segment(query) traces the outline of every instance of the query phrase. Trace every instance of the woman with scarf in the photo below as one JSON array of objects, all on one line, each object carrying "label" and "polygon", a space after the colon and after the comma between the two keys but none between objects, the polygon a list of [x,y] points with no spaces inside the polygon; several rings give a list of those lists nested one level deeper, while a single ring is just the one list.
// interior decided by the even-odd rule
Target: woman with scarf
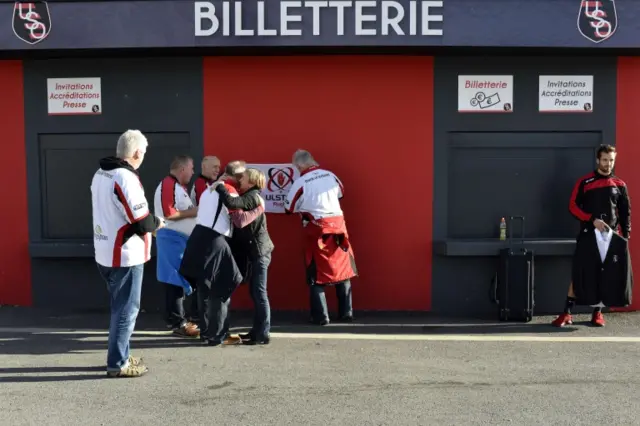
[{"label": "woman with scarf", "polygon": [[[267,280],[268,270],[271,260],[271,254],[274,248],[267,229],[267,219],[265,213],[261,213],[258,217],[245,227],[235,227],[233,237],[233,245],[235,249],[237,263],[240,265],[246,263],[246,268],[241,267],[247,274],[251,297],[254,304],[254,319],[252,329],[246,334],[240,335],[244,344],[253,345],[269,344],[270,340],[270,306],[267,291]],[[220,195],[223,203],[229,210],[241,208],[246,199],[260,198],[260,192],[266,187],[266,179],[263,172],[254,168],[247,168],[239,182],[239,189],[240,197],[232,197],[225,185],[217,185],[215,189]]]}]

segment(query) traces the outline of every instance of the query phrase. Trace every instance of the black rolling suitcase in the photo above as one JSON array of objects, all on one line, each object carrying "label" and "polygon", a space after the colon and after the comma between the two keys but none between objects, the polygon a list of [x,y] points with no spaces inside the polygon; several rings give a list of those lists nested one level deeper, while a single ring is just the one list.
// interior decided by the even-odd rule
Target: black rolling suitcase
[{"label": "black rolling suitcase", "polygon": [[521,221],[522,239],[523,244],[525,231],[524,217],[520,216],[509,217],[509,230],[508,247],[500,250],[499,263],[499,268],[494,281],[494,301],[498,304],[500,321],[513,321],[528,322],[532,320],[534,308],[534,253],[523,246],[517,247],[513,242],[513,229],[512,224],[515,218]]}]

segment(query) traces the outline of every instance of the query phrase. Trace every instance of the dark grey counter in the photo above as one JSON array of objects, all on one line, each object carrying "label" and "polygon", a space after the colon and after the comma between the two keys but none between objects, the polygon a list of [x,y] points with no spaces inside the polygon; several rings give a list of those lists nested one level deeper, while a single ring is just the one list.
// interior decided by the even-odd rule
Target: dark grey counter
[{"label": "dark grey counter", "polygon": [[[53,242],[49,241],[45,242],[34,242],[29,244],[29,251],[32,258],[94,258],[94,249],[92,241],[63,241]],[[152,244],[151,251],[151,256],[155,257],[156,253],[155,244]]]},{"label": "dark grey counter", "polygon": [[[495,239],[448,239],[434,242],[434,254],[440,256],[470,256],[474,257],[491,256],[497,256],[500,250],[509,246],[508,242]],[[525,239],[524,242],[521,240],[514,240],[513,244],[515,248],[519,248],[523,247],[533,251],[536,256],[572,256],[575,249],[575,239],[559,239],[555,240],[545,239]]]}]

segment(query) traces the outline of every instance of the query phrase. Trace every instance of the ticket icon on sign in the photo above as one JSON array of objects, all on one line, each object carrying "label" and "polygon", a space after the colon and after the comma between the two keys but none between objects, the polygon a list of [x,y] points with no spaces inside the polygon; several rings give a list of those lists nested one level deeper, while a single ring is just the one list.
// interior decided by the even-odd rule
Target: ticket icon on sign
[{"label": "ticket icon on sign", "polygon": [[487,97],[484,92],[478,92],[470,101],[471,107],[478,107],[482,109],[488,108],[500,103],[500,97],[497,92]]}]

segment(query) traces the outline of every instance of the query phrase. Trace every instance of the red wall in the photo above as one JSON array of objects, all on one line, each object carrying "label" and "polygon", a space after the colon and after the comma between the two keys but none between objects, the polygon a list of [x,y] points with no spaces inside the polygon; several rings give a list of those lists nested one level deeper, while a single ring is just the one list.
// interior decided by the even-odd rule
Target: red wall
[{"label": "red wall", "polygon": [[11,201],[0,209],[0,221],[3,225],[2,230],[0,265],[0,304],[29,306],[31,302],[31,269],[28,248],[29,239],[28,230],[28,218],[26,164],[24,117],[23,74],[22,61],[0,61],[0,92],[2,96],[0,103],[0,117],[2,117],[2,140],[3,154],[7,162],[0,170],[0,181],[9,183],[3,186],[3,198]]},{"label": "red wall", "polygon": [[[238,159],[258,163],[290,162],[293,152],[299,148],[310,150],[321,165],[335,172],[343,181],[345,188],[343,207],[354,246],[360,277],[354,280],[354,308],[368,310],[429,310],[431,305],[433,114],[433,61],[431,57],[337,56],[310,57],[262,57],[206,58],[204,64],[204,137],[205,155],[218,155],[224,163]],[[270,214],[268,220],[269,230],[276,247],[270,269],[268,285],[272,309],[308,309],[308,295],[302,261],[300,221],[297,216]],[[234,298],[233,307],[250,308],[248,293],[245,287]],[[328,297],[331,308],[335,308],[335,297]]]},{"label": "red wall", "polygon": [[[259,163],[288,162],[296,148],[309,149],[323,166],[337,172],[346,186],[343,203],[361,277],[354,280],[354,304],[356,309],[385,310],[431,310],[433,115],[433,61],[431,57],[337,56],[311,57],[262,57],[204,58],[204,153],[218,155],[224,163],[237,158]],[[4,224],[0,265],[0,304],[31,305],[31,287],[27,206],[22,62],[18,61],[0,61],[0,114],[3,118],[4,154],[10,160],[9,167],[0,168],[0,179],[12,183],[3,190],[13,204],[0,210],[0,221]],[[270,232],[276,246],[269,276],[269,292],[273,309],[308,309],[308,297],[302,262],[300,225],[297,217],[270,214],[268,219]],[[640,199],[640,168],[636,164],[640,156],[640,120],[636,118],[637,101],[640,97],[640,57],[619,58],[617,101],[617,146],[620,153],[615,171],[628,183],[632,201]],[[630,239],[634,270],[640,275],[640,235]],[[234,307],[248,309],[251,305],[245,287],[234,298]],[[640,283],[634,288],[634,301],[629,310],[640,310]],[[335,298],[329,297],[330,306],[335,309]]]},{"label": "red wall", "polygon": [[[640,277],[640,217],[637,213],[634,215],[634,206],[640,206],[640,168],[638,164],[640,157],[640,121],[638,117],[638,99],[640,99],[640,57],[621,57],[618,61],[617,86],[617,100],[616,111],[617,115],[616,134],[616,146],[619,154],[617,158],[616,173],[627,183],[630,195],[632,207],[632,236],[630,240],[630,250],[632,257],[632,265],[636,278]],[[640,310],[640,282],[635,282],[632,305],[628,310]]]}]

